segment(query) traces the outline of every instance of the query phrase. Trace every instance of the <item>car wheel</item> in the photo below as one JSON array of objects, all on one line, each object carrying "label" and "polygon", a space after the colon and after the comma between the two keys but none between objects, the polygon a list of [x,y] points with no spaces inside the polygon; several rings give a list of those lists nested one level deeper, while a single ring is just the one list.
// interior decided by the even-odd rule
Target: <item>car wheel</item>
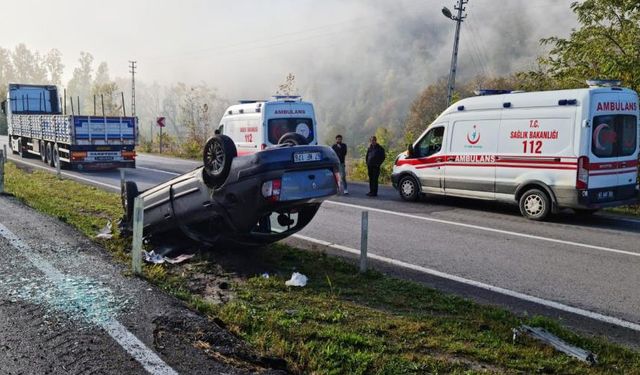
[{"label": "car wheel", "polygon": [[39,144],[39,151],[42,163],[46,163],[46,146],[44,141],[40,141]]},{"label": "car wheel", "polygon": [[121,196],[122,204],[125,216],[125,221],[128,222],[132,221],[133,216],[134,202],[135,198],[139,195],[139,193],[136,182],[131,181],[126,181],[121,191]]},{"label": "car wheel", "polygon": [[223,135],[216,135],[209,139],[205,145],[203,153],[204,175],[205,181],[209,187],[217,188],[222,185],[226,180],[230,172],[232,161],[237,155],[237,150],[233,141],[230,137]]},{"label": "car wheel", "polygon": [[547,194],[539,189],[532,189],[525,192],[520,198],[519,203],[521,214],[525,217],[532,220],[542,220],[547,217],[551,210],[551,203]]},{"label": "car wheel", "polygon": [[285,134],[279,139],[278,144],[283,145],[295,146],[308,144],[307,139],[303,136],[297,133],[291,132]]},{"label": "car wheel", "polygon": [[398,186],[398,190],[401,198],[406,201],[417,201],[420,195],[418,183],[417,184],[416,179],[411,176],[405,176],[400,179]]}]

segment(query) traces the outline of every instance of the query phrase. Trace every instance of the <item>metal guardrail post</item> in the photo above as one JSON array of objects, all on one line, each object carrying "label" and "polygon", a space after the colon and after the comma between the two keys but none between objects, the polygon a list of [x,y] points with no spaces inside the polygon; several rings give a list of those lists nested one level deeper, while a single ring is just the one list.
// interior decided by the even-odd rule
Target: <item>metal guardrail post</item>
[{"label": "metal guardrail post", "polygon": [[137,197],[134,199],[133,220],[133,228],[132,251],[132,268],[134,273],[138,275],[142,273],[142,244],[143,234],[144,212],[144,201],[142,197]]},{"label": "metal guardrail post", "polygon": [[362,211],[361,228],[360,253],[360,272],[363,273],[367,271],[367,256],[368,234],[368,211]]},{"label": "metal guardrail post", "polygon": [[120,168],[120,191],[124,191],[125,183],[125,168]]},{"label": "metal guardrail post", "polygon": [[4,146],[3,144],[4,155],[3,153],[4,157],[4,163],[6,163],[8,159],[7,147],[6,143]]},{"label": "metal guardrail post", "polygon": [[[0,150],[0,194],[4,193],[4,168],[6,151],[5,151],[4,152]],[[5,150],[6,150],[6,146],[5,145]]]}]

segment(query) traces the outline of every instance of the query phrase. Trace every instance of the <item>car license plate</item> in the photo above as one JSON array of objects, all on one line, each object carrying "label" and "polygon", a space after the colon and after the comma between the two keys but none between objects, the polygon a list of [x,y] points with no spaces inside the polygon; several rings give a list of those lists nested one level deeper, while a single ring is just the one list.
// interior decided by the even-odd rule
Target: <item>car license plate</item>
[{"label": "car license plate", "polygon": [[297,163],[319,161],[321,160],[321,152],[296,152],[298,153],[294,153],[294,162]]}]

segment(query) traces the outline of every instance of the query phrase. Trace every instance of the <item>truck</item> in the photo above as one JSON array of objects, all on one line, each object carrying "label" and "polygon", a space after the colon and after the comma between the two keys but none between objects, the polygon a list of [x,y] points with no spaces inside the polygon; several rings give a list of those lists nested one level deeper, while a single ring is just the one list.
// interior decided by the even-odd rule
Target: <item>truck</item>
[{"label": "truck", "polygon": [[2,101],[2,110],[7,117],[9,145],[13,153],[25,158],[31,155],[39,157],[45,163],[53,167],[76,170],[93,170],[123,167],[135,169],[137,124],[136,118],[125,116],[123,102],[123,116],[101,116],[80,114],[79,104],[75,111],[71,100],[72,115],[67,114],[66,95],[62,100],[56,85],[9,84],[6,101]]},{"label": "truck", "polygon": [[535,220],[543,220],[550,214],[569,207],[579,214],[590,214],[602,208],[638,204],[640,190],[638,165],[640,128],[638,124],[640,108],[637,92],[619,86],[619,81],[591,80],[588,88],[540,92],[513,92],[486,90],[479,92],[479,96],[464,99],[447,108],[405,152],[397,157],[393,170],[392,180],[402,199],[409,201],[416,200],[423,194],[429,194],[501,201],[518,205],[523,216]]}]

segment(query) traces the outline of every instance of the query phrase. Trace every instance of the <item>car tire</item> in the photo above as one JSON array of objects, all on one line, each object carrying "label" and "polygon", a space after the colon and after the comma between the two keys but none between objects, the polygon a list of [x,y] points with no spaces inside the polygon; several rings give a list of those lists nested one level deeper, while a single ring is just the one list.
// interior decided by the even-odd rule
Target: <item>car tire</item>
[{"label": "car tire", "polygon": [[204,171],[203,176],[207,185],[213,188],[217,188],[223,185],[229,175],[233,159],[237,156],[237,150],[234,142],[230,137],[223,135],[216,135],[209,139],[205,145],[203,152],[203,157]]},{"label": "car tire", "polygon": [[551,202],[547,194],[541,190],[537,189],[529,189],[520,197],[519,204],[520,211],[523,216],[529,219],[539,221],[543,220],[548,216],[551,211]]},{"label": "car tire", "polygon": [[307,139],[303,136],[297,133],[291,132],[285,134],[279,139],[278,144],[281,145],[287,145],[294,146],[303,145],[307,145],[308,143]]},{"label": "car tire", "polygon": [[408,175],[401,178],[398,184],[398,191],[401,198],[405,201],[417,201],[420,196],[420,191],[419,186],[415,178]]},{"label": "car tire", "polygon": [[126,181],[121,191],[121,199],[125,217],[125,222],[131,222],[133,218],[134,200],[139,195],[139,191],[136,183],[132,181]]}]

